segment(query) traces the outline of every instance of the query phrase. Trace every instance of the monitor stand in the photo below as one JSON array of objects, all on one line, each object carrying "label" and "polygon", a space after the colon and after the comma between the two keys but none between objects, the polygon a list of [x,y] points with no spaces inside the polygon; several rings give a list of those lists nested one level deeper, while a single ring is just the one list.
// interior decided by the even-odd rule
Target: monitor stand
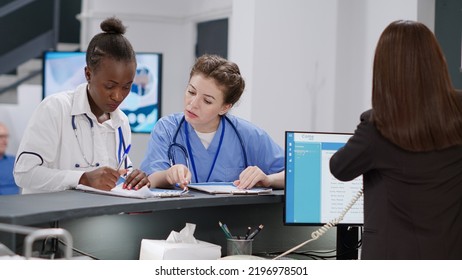
[{"label": "monitor stand", "polygon": [[337,225],[337,239],[336,243],[337,253],[337,260],[345,260],[358,259],[359,226]]}]

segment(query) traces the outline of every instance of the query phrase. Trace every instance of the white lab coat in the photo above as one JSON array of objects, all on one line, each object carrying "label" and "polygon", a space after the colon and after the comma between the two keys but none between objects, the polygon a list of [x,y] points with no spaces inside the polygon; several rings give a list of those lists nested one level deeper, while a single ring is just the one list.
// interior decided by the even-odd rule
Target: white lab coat
[{"label": "white lab coat", "polygon": [[[86,84],[82,84],[73,91],[69,91],[52,95],[42,101],[32,116],[26,129],[17,153],[14,171],[15,182],[23,189],[22,194],[65,190],[76,187],[83,173],[98,168],[85,163],[84,154],[91,165],[108,166],[116,168],[126,146],[131,143],[131,132],[127,117],[119,108],[110,114],[110,119],[102,124],[98,123],[95,116],[91,111],[87,95]],[[121,144],[118,127],[121,127],[124,145]],[[73,129],[72,120],[74,114],[77,138]],[[93,130],[89,121],[84,114],[88,116],[93,122]],[[128,166],[123,167],[131,167],[131,163],[128,159]]]}]

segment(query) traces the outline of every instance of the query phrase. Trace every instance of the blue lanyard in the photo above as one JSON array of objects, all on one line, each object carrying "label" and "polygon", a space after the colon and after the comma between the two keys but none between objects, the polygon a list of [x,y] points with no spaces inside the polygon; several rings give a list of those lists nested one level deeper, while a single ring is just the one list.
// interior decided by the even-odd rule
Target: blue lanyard
[{"label": "blue lanyard", "polygon": [[[185,122],[185,129],[186,141],[188,152],[190,156],[191,163],[193,170],[196,184],[197,183],[199,183],[196,168],[194,159],[193,155],[191,151],[191,145],[189,139],[189,134],[188,129],[187,122]],[[222,129],[218,147],[210,170],[207,178],[206,182],[208,182],[210,178],[217,160],[218,155],[221,149],[222,144],[224,136],[225,128],[225,124],[223,116],[221,119],[222,127]]]},{"label": "blue lanyard", "polygon": [[[118,127],[119,139],[118,156],[118,163],[119,161],[119,164],[122,159],[123,154],[125,150],[126,149],[123,135],[121,127]],[[127,159],[125,159],[125,170],[127,167]]]}]

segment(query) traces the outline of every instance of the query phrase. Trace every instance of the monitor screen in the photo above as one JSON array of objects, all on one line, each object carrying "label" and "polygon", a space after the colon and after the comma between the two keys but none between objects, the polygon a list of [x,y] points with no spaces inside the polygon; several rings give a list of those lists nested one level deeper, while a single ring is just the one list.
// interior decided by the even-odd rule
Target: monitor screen
[{"label": "monitor screen", "polygon": [[[285,190],[284,225],[319,225],[327,223],[339,217],[343,211],[362,187],[362,176],[348,182],[339,181],[330,173],[329,162],[332,155],[348,141],[352,134],[340,133],[329,133],[285,131]],[[340,224],[357,225],[363,225],[363,198],[361,197],[346,214]]]},{"label": "monitor screen", "polygon": [[[136,53],[137,64],[136,75],[129,94],[120,106],[120,108],[128,117],[132,132],[146,133],[150,133],[155,124],[161,115],[161,89],[162,67],[162,54],[158,53]],[[86,82],[84,71],[86,65],[85,56],[85,52],[46,51],[43,56],[43,98],[62,91],[75,89],[80,84]]]}]

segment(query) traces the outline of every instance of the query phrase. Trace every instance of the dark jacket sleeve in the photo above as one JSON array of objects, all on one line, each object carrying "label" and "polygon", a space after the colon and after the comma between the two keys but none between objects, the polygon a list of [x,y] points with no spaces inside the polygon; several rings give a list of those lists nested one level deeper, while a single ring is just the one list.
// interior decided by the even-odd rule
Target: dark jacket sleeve
[{"label": "dark jacket sleeve", "polygon": [[330,159],[330,170],[333,176],[342,181],[350,181],[363,174],[372,168],[372,159],[373,147],[370,139],[374,129],[373,124],[370,122],[371,110],[370,110],[363,113],[360,118],[361,121],[354,133],[354,134],[343,147],[336,152]]}]

